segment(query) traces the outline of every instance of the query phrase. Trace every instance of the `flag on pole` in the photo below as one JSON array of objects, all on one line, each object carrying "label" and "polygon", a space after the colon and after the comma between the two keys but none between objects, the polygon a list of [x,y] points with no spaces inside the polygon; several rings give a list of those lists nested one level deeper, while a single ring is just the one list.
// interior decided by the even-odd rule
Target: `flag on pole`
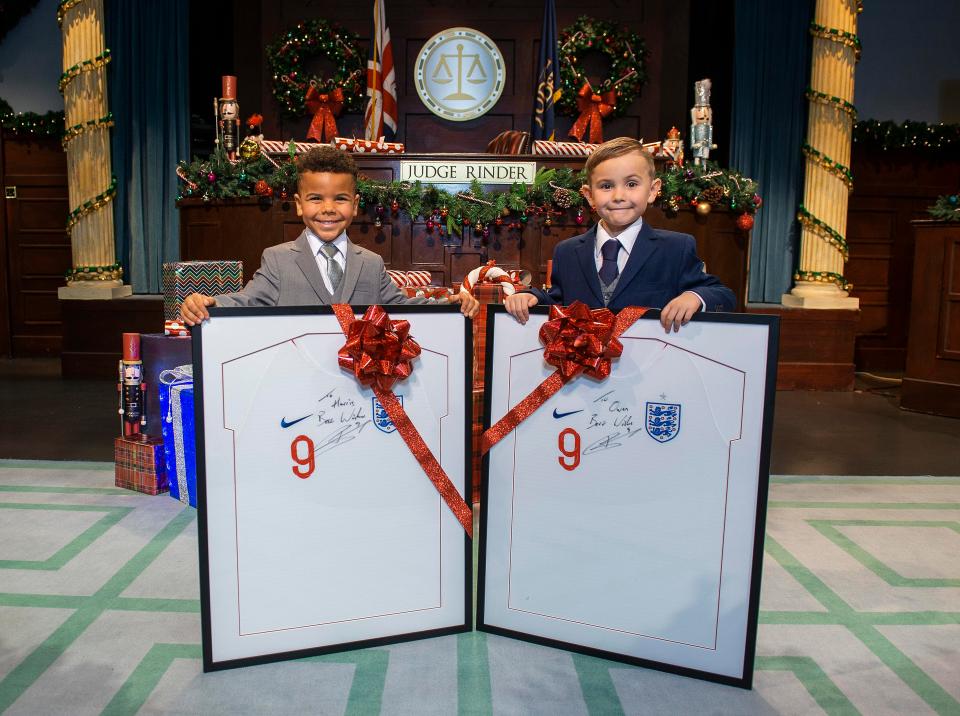
[{"label": "flag on pole", "polygon": [[374,0],[374,19],[370,55],[367,65],[367,94],[370,98],[365,113],[365,139],[376,141],[384,135],[388,141],[395,137],[398,118],[396,84],[391,42],[388,28],[386,23],[383,0]]},{"label": "flag on pole", "polygon": [[560,89],[556,14],[554,0],[545,0],[538,68],[531,137],[535,140],[555,140],[554,117],[554,104],[560,95]]}]

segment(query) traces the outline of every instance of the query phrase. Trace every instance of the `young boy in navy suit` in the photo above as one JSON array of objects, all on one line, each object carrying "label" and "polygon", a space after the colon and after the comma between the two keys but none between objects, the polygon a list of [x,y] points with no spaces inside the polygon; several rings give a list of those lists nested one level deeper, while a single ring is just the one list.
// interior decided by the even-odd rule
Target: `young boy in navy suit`
[{"label": "young boy in navy suit", "polygon": [[653,158],[636,139],[621,137],[604,143],[588,157],[585,166],[587,182],[580,191],[600,217],[600,222],[588,232],[560,242],[554,250],[550,290],[532,289],[506,297],[506,310],[523,324],[528,320],[530,307],[535,305],[570,304],[577,299],[593,308],[607,307],[616,312],[627,306],[661,308],[661,323],[666,331],[678,331],[698,310],[734,311],[736,302],[734,294],[715,277],[706,273],[703,262],[697,257],[695,240],[691,235],[652,228],[642,218],[648,205],[656,199],[662,182],[656,177]]}]

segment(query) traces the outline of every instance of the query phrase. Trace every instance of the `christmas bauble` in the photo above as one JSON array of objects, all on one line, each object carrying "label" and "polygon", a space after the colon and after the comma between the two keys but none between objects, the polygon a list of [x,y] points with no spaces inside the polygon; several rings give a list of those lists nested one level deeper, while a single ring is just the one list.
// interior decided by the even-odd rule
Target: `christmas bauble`
[{"label": "christmas bauble", "polygon": [[736,223],[737,228],[743,231],[748,231],[752,229],[754,225],[754,218],[752,214],[744,213],[738,216],[735,223]]},{"label": "christmas bauble", "polygon": [[705,216],[711,212],[712,208],[709,202],[703,201],[696,204],[696,211],[698,215]]},{"label": "christmas bauble", "polygon": [[207,178],[210,183],[214,183],[216,179],[216,174],[213,172],[209,172],[207,176]]},{"label": "christmas bauble", "polygon": [[241,158],[248,161],[252,160],[259,156],[260,152],[260,147],[256,140],[250,137],[246,137],[242,142],[239,149],[239,153]]},{"label": "christmas bauble", "polygon": [[255,194],[262,196],[271,196],[273,191],[269,184],[265,180],[261,179],[262,180],[258,180],[254,188]]}]

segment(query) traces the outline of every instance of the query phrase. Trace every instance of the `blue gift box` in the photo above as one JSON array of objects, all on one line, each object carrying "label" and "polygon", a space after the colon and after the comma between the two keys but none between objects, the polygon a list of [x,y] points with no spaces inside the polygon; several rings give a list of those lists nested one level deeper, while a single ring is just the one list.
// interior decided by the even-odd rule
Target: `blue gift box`
[{"label": "blue gift box", "polygon": [[191,366],[187,365],[161,372],[159,379],[159,390],[164,450],[171,497],[193,507],[197,506],[195,435],[194,424],[194,389]]}]

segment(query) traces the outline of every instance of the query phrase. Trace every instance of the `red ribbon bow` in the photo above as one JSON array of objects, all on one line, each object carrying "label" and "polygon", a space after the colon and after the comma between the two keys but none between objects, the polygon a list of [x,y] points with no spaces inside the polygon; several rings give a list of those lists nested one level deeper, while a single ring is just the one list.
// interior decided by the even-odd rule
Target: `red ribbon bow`
[{"label": "red ribbon bow", "polygon": [[623,345],[613,336],[615,316],[608,308],[590,310],[584,303],[576,302],[569,307],[551,306],[549,319],[540,329],[539,338],[545,345],[544,358],[547,363],[556,367],[562,376],[567,380],[582,372],[594,378],[605,379],[611,373],[611,360],[622,355]]},{"label": "red ribbon bow", "polygon": [[344,102],[344,97],[342,89],[338,87],[329,93],[321,93],[312,85],[307,88],[305,99],[306,109],[314,115],[307,133],[307,138],[314,139],[318,142],[324,142],[324,134],[327,141],[332,141],[337,134],[337,126],[334,118],[341,112]]},{"label": "red ribbon bow", "polygon": [[408,378],[412,371],[411,361],[420,355],[421,349],[418,343],[409,336],[410,323],[405,320],[393,321],[381,306],[374,305],[368,308],[362,319],[352,321],[347,332],[347,341],[338,354],[338,360],[341,367],[354,373],[355,377],[364,385],[371,385],[385,391],[391,390],[396,380]]},{"label": "red ribbon bow", "polygon": [[581,373],[600,380],[609,376],[612,368],[612,359],[621,356],[623,347],[618,338],[649,309],[629,306],[615,316],[609,309],[590,309],[583,303],[576,301],[568,307],[551,306],[549,320],[540,328],[540,339],[545,344],[544,359],[557,369],[483,434],[481,442],[481,454],[486,452],[538,409],[567,383]]},{"label": "red ribbon bow", "polygon": [[582,142],[589,124],[589,143],[599,143],[603,142],[602,129],[602,119],[611,115],[615,109],[617,95],[615,89],[601,94],[595,94],[589,83],[584,83],[577,95],[577,109],[581,112],[568,135]]},{"label": "red ribbon bow", "polygon": [[356,320],[349,305],[335,303],[333,310],[347,339],[345,344],[338,353],[338,360],[341,367],[352,372],[361,383],[370,386],[412,454],[467,534],[471,539],[473,520],[472,511],[417,430],[391,389],[396,380],[408,378],[412,371],[411,361],[421,354],[421,348],[409,335],[409,322],[405,320],[392,321],[381,306],[375,305],[368,308],[362,319]]}]

